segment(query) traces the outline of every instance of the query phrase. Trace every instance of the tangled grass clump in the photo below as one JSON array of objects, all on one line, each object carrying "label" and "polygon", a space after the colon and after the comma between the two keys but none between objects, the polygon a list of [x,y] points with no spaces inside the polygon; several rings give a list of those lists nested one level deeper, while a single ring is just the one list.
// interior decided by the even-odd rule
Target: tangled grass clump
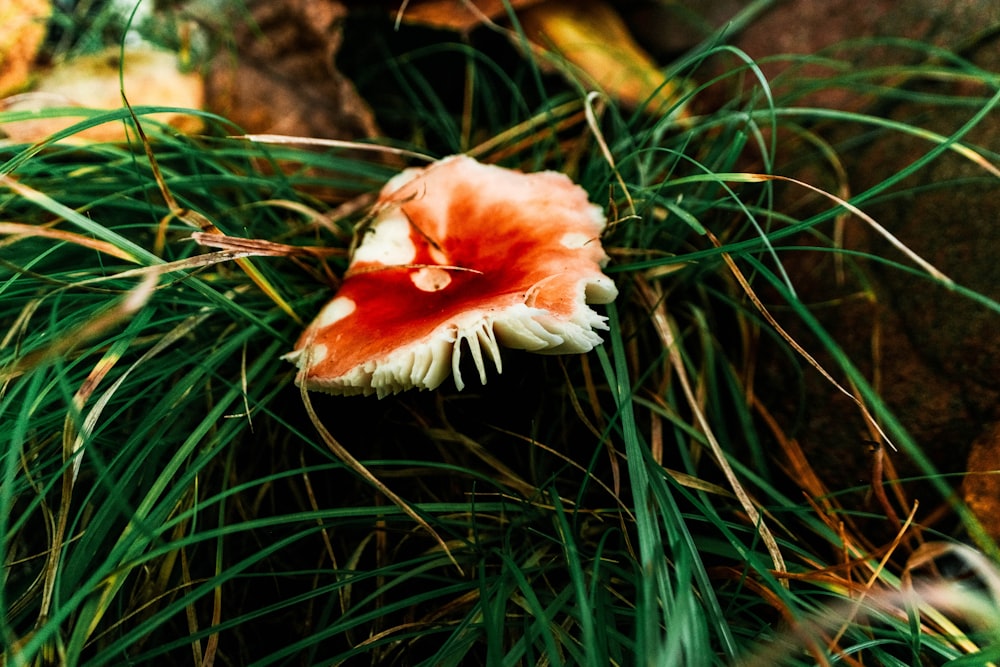
[{"label": "tangled grass clump", "polygon": [[[795,91],[776,98],[753,61],[728,46],[708,46],[674,65],[668,75],[684,82],[676,109],[633,113],[544,77],[529,58],[510,76],[469,43],[434,45],[469,68],[468,105],[454,110],[437,98],[420,53],[389,61],[401,102],[424,125],[406,150],[435,155],[459,152],[524,170],[559,169],[581,184],[612,220],[604,239],[620,298],[605,308],[611,329],[594,353],[562,358],[507,354],[503,374],[487,385],[373,399],[306,395],[293,386],[294,367],[280,360],[342,275],[366,199],[397,169],[369,152],[246,141],[220,117],[203,137],[176,135],[147,118],[154,108],[123,109],[81,121],[66,136],[100,122],[128,123],[135,140],[128,145],[47,143],[0,148],[0,529],[6,570],[0,593],[0,635],[6,664],[278,663],[479,664],[935,664],[996,655],[996,565],[932,528],[877,480],[870,487],[883,502],[864,514],[831,490],[777,409],[800,388],[767,386],[757,362],[766,346],[790,375],[818,374],[845,394],[878,448],[895,446],[921,463],[942,504],[953,491],[880,398],[870,381],[801,298],[787,260],[808,253],[845,275],[843,299],[866,280],[866,265],[880,262],[998,311],[997,303],[955,284],[864,213],[865,194],[817,186],[792,176],[789,154],[837,184],[841,153],[817,128],[840,123],[924,136],[931,148],[910,173],[949,151],[994,175],[990,152],[876,116],[793,106]],[[844,224],[869,226],[901,250],[906,264],[837,245]],[[956,551],[972,560],[983,590],[962,586],[932,566],[939,556]],[[996,110],[1000,81],[980,77],[989,92],[970,115],[970,125]],[[731,84],[730,103],[701,112],[699,96]],[[733,63],[719,78],[697,84],[709,61]],[[990,549],[967,510],[945,508]],[[870,83],[889,86],[893,72],[874,71]],[[798,217],[787,202],[809,196]],[[891,534],[868,529],[873,514]]]}]

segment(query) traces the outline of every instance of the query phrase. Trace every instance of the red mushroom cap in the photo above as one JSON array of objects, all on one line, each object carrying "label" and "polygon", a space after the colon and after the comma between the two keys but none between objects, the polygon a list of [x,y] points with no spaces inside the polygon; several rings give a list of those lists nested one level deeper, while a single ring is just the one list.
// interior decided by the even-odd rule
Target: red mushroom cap
[{"label": "red mushroom cap", "polygon": [[414,387],[433,390],[453,371],[458,390],[465,387],[458,366],[466,345],[485,385],[486,379],[483,350],[501,372],[499,345],[548,354],[587,352],[602,342],[594,329],[607,329],[606,320],[586,304],[609,303],[618,295],[614,282],[600,271],[608,259],[598,238],[607,223],[601,209],[588,201],[585,191],[555,171],[529,174],[481,163],[457,154],[424,168],[405,170],[385,184],[375,208],[377,214],[354,253],[339,291],[301,335],[293,351],[284,357],[300,368],[296,381],[313,390],[346,395],[375,393],[380,397]]}]

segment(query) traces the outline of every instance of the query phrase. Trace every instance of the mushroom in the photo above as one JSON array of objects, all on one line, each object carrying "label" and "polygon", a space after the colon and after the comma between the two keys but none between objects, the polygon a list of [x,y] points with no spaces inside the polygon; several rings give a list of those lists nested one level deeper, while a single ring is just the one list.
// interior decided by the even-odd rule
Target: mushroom
[{"label": "mushroom", "polygon": [[374,218],[354,252],[340,289],[302,334],[295,347],[285,358],[299,366],[296,382],[308,389],[343,395],[376,393],[379,398],[410,388],[435,389],[452,373],[458,390],[465,388],[459,365],[466,348],[484,385],[487,381],[485,356],[502,372],[499,345],[546,354],[585,353],[602,342],[595,330],[607,330],[606,319],[586,304],[607,304],[617,296],[616,284],[600,270],[608,260],[599,238],[607,222],[600,208],[588,201],[587,194],[563,174],[549,171],[529,174],[479,162],[459,154],[424,167],[407,169],[385,183],[373,210]]}]

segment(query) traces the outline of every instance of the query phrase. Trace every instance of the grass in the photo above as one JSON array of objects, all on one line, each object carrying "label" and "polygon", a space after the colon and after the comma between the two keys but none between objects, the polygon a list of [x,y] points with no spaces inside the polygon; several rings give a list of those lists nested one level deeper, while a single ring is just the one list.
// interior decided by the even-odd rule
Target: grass
[{"label": "grass", "polygon": [[[873,379],[825,327],[822,306],[800,298],[790,261],[810,252],[844,276],[835,301],[874,298],[867,274],[877,264],[998,313],[999,304],[903,256],[844,250],[837,242],[842,226],[872,224],[849,213],[911,192],[906,179],[948,153],[968,161],[995,188],[997,155],[962,138],[998,106],[1000,79],[956,55],[907,42],[924,64],[857,71],[842,53],[801,59],[834,71],[820,80],[791,74],[769,83],[745,53],[711,42],[673,65],[669,76],[687,83],[690,118],[627,111],[575,89],[523,59],[514,70],[467,43],[435,43],[367,61],[379,63],[353,75],[401,146],[434,157],[460,151],[513,167],[561,169],[583,185],[613,221],[604,241],[621,297],[606,309],[611,327],[603,347],[581,357],[547,358],[505,351],[504,372],[484,386],[375,399],[304,396],[293,386],[294,369],[280,358],[329,295],[362,212],[338,218],[337,207],[375,189],[399,168],[374,154],[243,141],[224,119],[210,116],[204,136],[181,137],[155,124],[144,107],[96,116],[39,145],[4,147],[0,159],[0,532],[5,560],[0,619],[5,664],[536,664],[982,664],[997,654],[996,550],[957,500],[945,510],[961,527],[936,529],[893,494],[906,484],[887,473],[887,504],[864,510],[851,499],[869,486],[830,491],[821,470],[778,413],[786,403],[807,401],[799,381],[776,393],[754,373],[765,348],[790,378],[825,374],[848,394],[881,448],[893,443],[914,461],[943,504],[955,488],[887,407]],[[843,189],[844,164],[856,142],[901,134],[923,138],[927,152],[896,175],[861,193]],[[945,135],[871,111],[842,112],[802,104],[802,95],[843,85],[862,88],[879,105],[913,100],[927,110],[962,109],[968,121]],[[236,257],[190,240],[207,225],[227,236],[283,243],[277,256]],[[68,145],[54,141],[100,122],[123,122],[132,129],[129,145]],[[434,76],[441,56],[468,72],[469,87],[457,101],[442,96]],[[949,553],[968,560],[984,587],[961,586],[931,567]],[[925,93],[908,83],[928,78],[973,83],[976,94]],[[344,460],[345,449],[404,501],[392,503]],[[811,166],[825,195],[770,176],[798,173]],[[726,103],[701,109],[700,101],[722,89]],[[967,530],[989,559],[957,542]],[[381,33],[368,49],[392,49],[391,34]],[[292,252],[283,246],[332,248],[328,253]],[[899,514],[887,536],[885,506]]]}]

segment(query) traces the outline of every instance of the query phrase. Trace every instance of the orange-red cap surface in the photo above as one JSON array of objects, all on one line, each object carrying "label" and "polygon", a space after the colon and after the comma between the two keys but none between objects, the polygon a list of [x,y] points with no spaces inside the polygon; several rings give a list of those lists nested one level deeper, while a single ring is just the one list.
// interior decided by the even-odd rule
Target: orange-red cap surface
[{"label": "orange-red cap surface", "polygon": [[471,353],[483,384],[486,380],[484,352],[501,371],[499,345],[550,354],[587,352],[602,341],[594,329],[606,329],[605,319],[586,304],[611,302],[618,294],[614,283],[600,270],[608,260],[599,240],[606,223],[601,209],[588,201],[585,191],[557,172],[526,173],[485,164],[459,155],[443,159],[425,168],[404,170],[385,185],[375,206],[376,216],[355,251],[340,289],[307,328],[286,358],[301,368],[297,379],[309,389],[336,394],[392,394],[409,388],[434,389],[453,372],[458,390],[465,386],[458,367],[464,349]]}]

